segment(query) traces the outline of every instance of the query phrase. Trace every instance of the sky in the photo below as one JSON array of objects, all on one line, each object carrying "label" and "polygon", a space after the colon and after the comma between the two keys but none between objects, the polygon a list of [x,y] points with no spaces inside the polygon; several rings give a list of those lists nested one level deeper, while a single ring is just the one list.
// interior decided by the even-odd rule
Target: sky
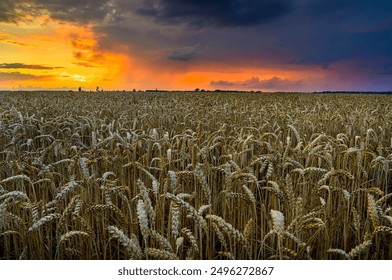
[{"label": "sky", "polygon": [[0,0],[0,90],[77,89],[80,85],[83,89],[126,90],[160,89],[165,90],[193,90],[197,88],[208,90],[313,91],[392,91],[392,1],[386,0],[172,0]]}]

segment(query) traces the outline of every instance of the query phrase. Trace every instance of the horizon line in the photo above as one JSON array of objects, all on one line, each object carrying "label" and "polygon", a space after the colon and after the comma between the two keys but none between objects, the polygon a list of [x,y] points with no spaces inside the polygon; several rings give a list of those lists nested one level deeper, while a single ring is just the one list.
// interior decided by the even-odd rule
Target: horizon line
[{"label": "horizon line", "polygon": [[388,93],[391,94],[392,90],[380,91],[358,90],[331,90],[309,91],[288,91],[282,90],[274,91],[252,90],[241,90],[237,89],[229,90],[222,89],[204,90],[205,89],[187,90],[176,89],[172,90],[160,89],[155,89],[135,90],[137,89],[127,90],[123,89],[101,90],[98,91],[94,90],[77,90],[67,89],[62,89],[5,89],[0,89],[0,93],[13,92],[63,92],[72,93],[70,92],[79,93],[110,93],[117,92],[135,93],[139,92],[152,93],[178,92],[197,93],[204,93],[202,92],[211,93],[217,93],[221,92],[232,93],[348,93],[377,94],[384,94]]}]

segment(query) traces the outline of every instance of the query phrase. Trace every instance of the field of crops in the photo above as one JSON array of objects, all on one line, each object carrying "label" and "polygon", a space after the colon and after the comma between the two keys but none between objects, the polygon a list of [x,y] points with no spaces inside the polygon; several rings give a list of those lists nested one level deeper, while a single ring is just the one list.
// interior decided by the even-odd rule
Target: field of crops
[{"label": "field of crops", "polygon": [[167,93],[117,92],[110,93],[70,92],[1,92],[0,100],[0,259],[302,259],[392,259],[392,95],[227,93]]}]

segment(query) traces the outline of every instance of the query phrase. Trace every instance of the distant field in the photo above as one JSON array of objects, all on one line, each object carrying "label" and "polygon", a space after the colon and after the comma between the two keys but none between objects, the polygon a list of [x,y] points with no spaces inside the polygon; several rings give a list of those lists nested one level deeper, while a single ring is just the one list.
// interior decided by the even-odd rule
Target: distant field
[{"label": "distant field", "polygon": [[199,93],[169,93],[115,92],[111,93],[67,92],[0,92],[0,259],[288,259],[392,259],[392,95],[330,94]]}]

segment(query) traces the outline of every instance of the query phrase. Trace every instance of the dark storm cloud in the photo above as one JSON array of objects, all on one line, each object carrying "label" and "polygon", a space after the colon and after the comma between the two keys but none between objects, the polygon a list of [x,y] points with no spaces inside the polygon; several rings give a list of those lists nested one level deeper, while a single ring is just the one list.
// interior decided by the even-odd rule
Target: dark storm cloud
[{"label": "dark storm cloud", "polygon": [[371,32],[350,32],[339,29],[337,30],[325,30],[322,35],[318,37],[310,31],[308,36],[300,35],[290,40],[291,44],[287,43],[283,43],[287,49],[291,47],[291,51],[297,56],[291,63],[298,64],[308,64],[319,65],[326,69],[332,63],[339,61],[350,59],[355,59],[368,60],[372,57],[377,58],[382,57],[386,60],[392,62],[391,58],[392,54],[392,41],[391,30],[383,30]]},{"label": "dark storm cloud", "polygon": [[275,77],[268,79],[261,79],[258,77],[253,77],[243,81],[237,81],[233,82],[227,81],[211,81],[211,86],[223,87],[228,88],[226,87],[238,88],[261,89],[282,89],[286,88],[291,89],[295,88],[303,84],[302,80],[295,80],[283,79],[279,77]]},{"label": "dark storm cloud", "polygon": [[14,1],[10,0],[5,0],[0,2],[0,22],[8,22],[13,20],[14,14],[13,16],[14,5]]},{"label": "dark storm cloud", "polygon": [[249,26],[258,24],[268,22],[285,14],[291,10],[291,0],[217,0],[213,1],[209,0],[161,0],[157,1],[145,1],[143,5],[137,10],[138,13],[155,19],[159,21],[170,23],[189,23],[195,25],[202,26],[214,24],[221,26]]},{"label": "dark storm cloud", "polygon": [[10,0],[0,0],[0,22],[17,22],[24,19],[26,15],[35,16],[49,13],[51,17],[59,20],[84,23],[99,22],[115,22],[121,19],[123,12],[120,8],[125,5],[129,8],[129,4],[124,0],[52,0],[22,0],[18,1]]},{"label": "dark storm cloud", "polygon": [[170,60],[182,62],[193,60],[196,56],[196,51],[197,47],[195,46],[193,47],[185,47],[178,49],[177,49],[170,51],[166,58]]},{"label": "dark storm cloud", "polygon": [[20,63],[2,63],[4,64],[0,64],[0,68],[3,69],[24,69],[43,70],[47,70],[63,68],[64,67],[55,67],[40,65],[32,65]]},{"label": "dark storm cloud", "polygon": [[319,16],[335,14],[346,9],[350,9],[354,6],[361,5],[359,4],[370,1],[366,0],[313,0],[301,0],[303,1],[298,1],[303,7],[304,12],[317,16]]},{"label": "dark storm cloud", "polygon": [[173,51],[166,57],[170,60],[177,61],[188,61],[192,60],[195,56],[195,54],[194,53],[178,51]]},{"label": "dark storm cloud", "polygon": [[116,8],[116,2],[120,1],[96,0],[31,0],[35,5],[36,9],[47,10],[52,17],[60,20],[73,21],[84,23],[91,22],[98,22],[108,20],[115,20]]},{"label": "dark storm cloud", "polygon": [[125,0],[27,0],[18,2],[9,0],[3,0],[0,4],[0,21],[15,21],[15,16],[17,8],[22,9],[29,13],[43,11],[49,12],[52,17],[57,19],[62,20],[86,23],[92,22],[118,23],[127,18],[130,13],[135,13],[152,19],[158,22],[170,24],[188,24],[198,26],[207,26],[211,25],[226,26],[251,26],[272,21],[291,11],[293,0],[189,0],[185,1],[181,0],[135,0],[131,1]]},{"label": "dark storm cloud", "polygon": [[17,9],[17,7],[23,5],[23,0],[22,3],[15,3],[18,1],[10,0],[1,0],[0,3],[0,22],[9,22],[16,23],[19,19],[21,16],[20,12]]},{"label": "dark storm cloud", "polygon": [[324,0],[313,1],[309,0],[303,0],[289,20],[289,22],[296,23],[290,26],[282,26],[276,34],[276,38],[284,49],[290,49],[298,58],[292,62],[302,64],[313,64],[325,67],[334,62],[354,58],[367,59],[371,57],[385,57],[388,61],[392,56],[392,21],[390,15],[392,12],[392,1],[378,0],[373,1],[357,0],[328,1]]}]

